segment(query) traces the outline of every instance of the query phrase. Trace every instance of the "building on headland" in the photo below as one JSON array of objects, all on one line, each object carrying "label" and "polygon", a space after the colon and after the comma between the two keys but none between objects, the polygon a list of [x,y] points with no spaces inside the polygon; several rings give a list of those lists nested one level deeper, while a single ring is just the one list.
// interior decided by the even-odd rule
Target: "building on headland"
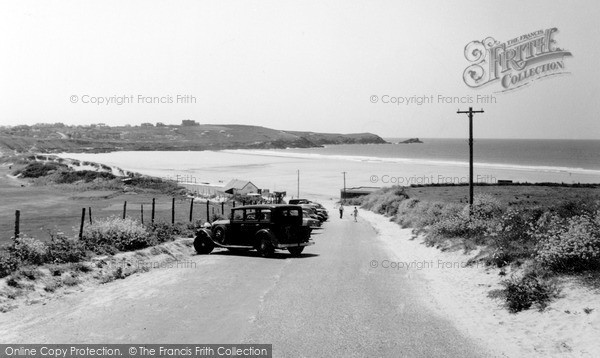
[{"label": "building on headland", "polygon": [[343,189],[340,190],[340,198],[343,199],[348,199],[366,195],[370,194],[382,188],[378,187],[368,187],[362,186],[360,187],[355,187]]},{"label": "building on headland", "polygon": [[184,119],[186,120],[182,120],[182,122],[181,126],[197,126],[201,125],[194,120]]}]

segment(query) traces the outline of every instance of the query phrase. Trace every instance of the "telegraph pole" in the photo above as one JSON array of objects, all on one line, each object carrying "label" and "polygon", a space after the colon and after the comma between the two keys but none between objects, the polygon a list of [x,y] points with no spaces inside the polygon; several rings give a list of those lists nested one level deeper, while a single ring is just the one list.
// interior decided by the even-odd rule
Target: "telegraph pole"
[{"label": "telegraph pole", "polygon": [[297,196],[298,200],[300,197],[299,193],[300,183],[300,173],[298,169],[297,171]]},{"label": "telegraph pole", "polygon": [[484,110],[474,111],[470,106],[468,111],[462,111],[458,110],[456,114],[468,114],[469,120],[469,152],[470,156],[469,163],[469,205],[471,210],[473,203],[473,113],[484,113]]}]

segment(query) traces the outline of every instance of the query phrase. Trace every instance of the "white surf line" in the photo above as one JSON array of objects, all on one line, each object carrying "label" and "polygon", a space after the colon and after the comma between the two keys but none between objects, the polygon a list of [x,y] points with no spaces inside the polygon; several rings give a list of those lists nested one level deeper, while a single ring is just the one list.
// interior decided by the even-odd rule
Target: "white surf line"
[{"label": "white surf line", "polygon": [[[224,150],[221,152],[232,154],[278,157],[285,158],[306,159],[325,160],[323,159],[336,160],[341,160],[359,162],[384,163],[414,164],[418,165],[439,166],[468,167],[470,163],[459,161],[447,161],[413,158],[387,157],[353,156],[345,155],[328,155],[312,153],[302,153],[284,152],[268,150],[250,150],[241,149],[237,150]],[[537,172],[566,173],[600,175],[600,170],[589,169],[573,167],[547,166],[524,165],[503,163],[497,163],[475,162],[473,167],[480,168],[496,169]]]}]

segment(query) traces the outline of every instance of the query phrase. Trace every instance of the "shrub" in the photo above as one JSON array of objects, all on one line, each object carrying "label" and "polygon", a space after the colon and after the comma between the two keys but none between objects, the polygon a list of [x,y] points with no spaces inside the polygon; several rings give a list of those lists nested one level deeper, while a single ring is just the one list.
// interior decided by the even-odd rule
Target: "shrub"
[{"label": "shrub", "polygon": [[94,269],[93,268],[84,263],[74,263],[70,268],[76,272],[80,272],[85,273],[90,272]]},{"label": "shrub", "polygon": [[568,219],[562,219],[555,215],[550,214],[548,215],[542,215],[532,230],[532,235],[539,240],[537,248],[536,259],[557,271],[581,271],[592,268],[597,268],[600,263],[600,227],[597,216],[594,220],[588,215],[575,216]]},{"label": "shrub", "polygon": [[[502,207],[500,201],[492,196],[487,194],[479,194],[474,196],[471,214],[472,219],[482,219],[480,220],[493,219],[499,217],[502,212]],[[463,213],[467,215],[469,214],[469,207],[468,205],[464,207]]]},{"label": "shrub", "polygon": [[54,182],[61,184],[69,183],[73,183],[79,181],[89,182],[93,181],[97,179],[111,180],[116,177],[111,173],[105,172],[99,172],[87,170],[83,170],[81,171],[68,171],[60,172],[56,178]]},{"label": "shrub", "polygon": [[49,265],[48,268],[52,276],[60,276],[65,272],[65,268],[63,266],[59,265]]},{"label": "shrub", "polygon": [[368,209],[377,213],[392,216],[396,215],[400,203],[409,197],[405,192],[403,188],[398,186],[394,186],[392,187],[386,188],[368,195],[362,199],[362,207]]},{"label": "shrub", "polygon": [[88,249],[96,253],[102,254],[107,253],[114,253],[115,251],[129,251],[147,247],[154,244],[153,237],[142,224],[130,218],[123,219],[115,217],[97,220],[93,224],[86,227],[83,233],[83,241]]},{"label": "shrub", "polygon": [[551,299],[556,297],[559,291],[554,281],[545,278],[531,271],[520,277],[512,277],[508,280],[504,280],[501,284],[505,287],[504,291],[507,307],[510,312],[515,313],[528,309],[534,304],[538,305],[540,310],[543,310]]},{"label": "shrub", "polygon": [[19,269],[17,274],[18,276],[22,276],[30,280],[35,280],[41,276],[41,272],[35,267],[27,267],[25,268],[21,268]]},{"label": "shrub", "polygon": [[461,205],[437,202],[421,202],[415,199],[409,199],[402,202],[399,207],[395,222],[404,227],[413,227],[419,230],[428,228],[437,223],[458,215],[462,209]]},{"label": "shrub", "polygon": [[6,280],[6,285],[10,287],[19,288],[20,288],[20,282],[19,282],[17,277],[13,276],[12,276],[7,279]]},{"label": "shrub", "polygon": [[7,247],[3,247],[5,248],[0,248],[0,278],[4,277],[9,275],[17,269],[19,265],[19,261]]},{"label": "shrub", "polygon": [[154,240],[157,244],[162,243],[173,240],[176,233],[176,228],[172,225],[168,223],[161,221],[151,223],[148,227],[152,234]]},{"label": "shrub", "polygon": [[21,262],[26,263],[38,265],[46,262],[48,253],[48,248],[46,244],[34,238],[24,237],[20,237],[13,240],[14,241],[11,249],[14,254]]},{"label": "shrub", "polygon": [[532,237],[530,228],[533,222],[538,218],[539,214],[537,210],[532,211],[528,210],[510,208],[502,215],[493,229],[489,236],[491,240],[490,245],[493,251],[491,255],[486,258],[486,262],[500,267],[504,266],[511,262],[521,259],[530,258],[535,253],[536,239]]},{"label": "shrub", "polygon": [[152,232],[152,240],[154,244],[158,244],[174,240],[178,236],[192,237],[195,235],[195,231],[200,227],[202,227],[202,221],[197,219],[194,223],[190,223],[186,224],[179,223],[171,224],[163,221],[159,221],[148,225],[148,229]]},{"label": "shrub", "polygon": [[51,162],[46,163],[38,162],[34,162],[29,164],[24,168],[15,172],[16,175],[21,174],[22,177],[29,178],[36,178],[48,175],[52,172],[62,168],[67,168],[67,165]]},{"label": "shrub", "polygon": [[171,194],[173,195],[178,194],[185,192],[185,188],[181,187],[176,183],[171,181],[163,180],[159,178],[137,176],[132,178],[127,183],[132,186],[140,189],[144,189],[154,191],[158,191],[162,193]]},{"label": "shrub", "polygon": [[567,218],[575,216],[588,215],[594,215],[594,213],[598,208],[598,203],[593,203],[589,200],[570,200],[561,202],[550,209],[555,214],[562,218]]},{"label": "shrub", "polygon": [[69,238],[62,235],[52,236],[49,246],[48,244],[48,260],[55,263],[72,263],[81,261],[87,258],[88,256],[85,243],[76,238]]},{"label": "shrub", "polygon": [[465,237],[465,238],[469,236],[468,220],[469,219],[460,214],[452,215],[441,220],[435,223],[431,226],[430,235],[434,237],[448,238]]}]

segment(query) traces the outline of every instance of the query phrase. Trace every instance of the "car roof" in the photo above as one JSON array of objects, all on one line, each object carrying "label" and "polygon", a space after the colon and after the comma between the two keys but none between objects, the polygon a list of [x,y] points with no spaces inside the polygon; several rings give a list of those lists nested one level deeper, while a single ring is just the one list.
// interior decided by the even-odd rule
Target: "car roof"
[{"label": "car roof", "polygon": [[290,208],[297,209],[302,208],[298,205],[280,204],[259,204],[257,205],[249,205],[232,208],[233,209],[266,209],[285,208]]}]

